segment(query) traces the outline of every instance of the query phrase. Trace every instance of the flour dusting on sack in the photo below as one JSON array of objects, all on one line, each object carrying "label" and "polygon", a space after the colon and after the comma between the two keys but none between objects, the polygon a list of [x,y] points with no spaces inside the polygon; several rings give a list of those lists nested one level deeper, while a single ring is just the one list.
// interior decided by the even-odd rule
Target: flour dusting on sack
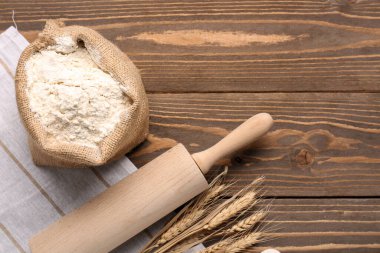
[{"label": "flour dusting on sack", "polygon": [[31,111],[35,114],[45,128],[47,132],[59,140],[90,146],[95,145],[105,138],[115,127],[120,120],[120,113],[127,113],[125,107],[129,106],[128,99],[124,94],[118,81],[98,67],[92,59],[86,48],[80,47],[69,37],[59,37],[55,39],[56,44],[33,54],[26,62],[27,88]]}]

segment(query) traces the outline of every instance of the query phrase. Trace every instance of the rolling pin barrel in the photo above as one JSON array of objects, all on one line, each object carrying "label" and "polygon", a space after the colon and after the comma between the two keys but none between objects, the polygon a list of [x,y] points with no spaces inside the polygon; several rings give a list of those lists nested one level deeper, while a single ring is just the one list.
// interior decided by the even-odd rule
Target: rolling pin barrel
[{"label": "rolling pin barrel", "polygon": [[105,253],[110,251],[174,210],[209,187],[203,175],[186,149],[182,144],[179,144],[110,188],[80,208],[67,215],[31,239],[30,246],[33,253]]},{"label": "rolling pin barrel", "polygon": [[65,216],[32,238],[30,242],[31,252],[36,253],[104,253],[112,250],[208,188],[207,182],[204,175],[216,161],[249,144],[269,130],[272,124],[272,119],[269,114],[258,114],[249,119],[219,142],[207,150],[197,153],[191,156],[183,145],[179,144],[144,166],[134,173],[113,186],[78,209]]}]

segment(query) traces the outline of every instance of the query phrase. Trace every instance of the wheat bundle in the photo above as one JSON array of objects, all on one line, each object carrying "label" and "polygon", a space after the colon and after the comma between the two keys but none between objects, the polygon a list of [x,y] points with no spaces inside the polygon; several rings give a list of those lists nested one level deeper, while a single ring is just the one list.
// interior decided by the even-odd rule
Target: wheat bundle
[{"label": "wheat bundle", "polygon": [[267,235],[261,231],[258,226],[259,222],[264,219],[268,211],[267,209],[259,208],[257,204],[260,202],[261,186],[263,179],[261,176],[246,187],[229,198],[223,197],[230,195],[231,185],[223,183],[223,179],[227,172],[227,167],[225,170],[213,180],[208,190],[193,200],[178,213],[144,248],[140,253],[180,253],[185,252],[196,245],[206,242],[209,246],[200,252],[203,253],[226,252],[241,252],[259,242],[267,239]]}]

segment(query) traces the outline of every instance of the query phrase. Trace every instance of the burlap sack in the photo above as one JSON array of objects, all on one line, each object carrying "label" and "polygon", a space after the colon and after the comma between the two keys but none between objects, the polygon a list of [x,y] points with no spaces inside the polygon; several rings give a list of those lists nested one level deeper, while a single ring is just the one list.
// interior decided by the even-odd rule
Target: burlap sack
[{"label": "burlap sack", "polygon": [[[148,102],[139,72],[132,62],[124,53],[94,30],[85,27],[77,26],[65,26],[61,21],[49,20],[44,29],[37,39],[24,50],[19,61],[16,74],[16,94],[18,107],[21,118],[29,134],[29,144],[32,156],[36,165],[43,166],[68,167],[73,168],[95,166],[101,165],[121,157],[145,139],[148,133]],[[25,67],[25,63],[35,52],[55,44],[55,37],[71,36],[73,40],[83,44],[89,52],[93,60],[104,70],[112,74],[115,79],[128,88],[126,94],[130,99],[132,106],[126,107],[127,113],[123,113],[119,122],[111,133],[101,141],[97,147],[90,147],[68,142],[57,141],[54,137],[49,135],[30,109],[27,93],[27,79]]]}]

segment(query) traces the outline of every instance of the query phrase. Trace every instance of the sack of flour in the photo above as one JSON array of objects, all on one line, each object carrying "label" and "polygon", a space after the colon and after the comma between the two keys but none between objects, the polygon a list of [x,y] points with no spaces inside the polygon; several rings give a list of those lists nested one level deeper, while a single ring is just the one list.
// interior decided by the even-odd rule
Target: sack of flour
[{"label": "sack of flour", "polygon": [[87,167],[101,165],[121,157],[145,139],[148,133],[148,104],[146,94],[138,70],[128,57],[114,45],[92,29],[79,26],[65,26],[62,22],[49,20],[38,38],[25,49],[20,58],[17,69],[16,78],[16,93],[18,108],[23,122],[29,135],[29,144],[33,160],[36,165],[62,167]]}]

